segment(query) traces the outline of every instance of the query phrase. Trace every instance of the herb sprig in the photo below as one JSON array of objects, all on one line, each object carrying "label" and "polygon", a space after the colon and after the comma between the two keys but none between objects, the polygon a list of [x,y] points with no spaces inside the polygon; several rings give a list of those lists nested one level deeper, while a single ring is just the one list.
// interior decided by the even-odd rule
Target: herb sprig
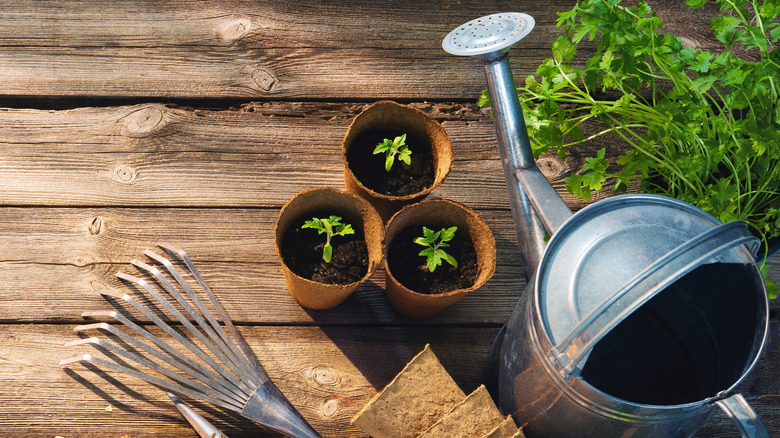
[{"label": "herb sprig", "polygon": [[301,227],[303,229],[307,228],[316,229],[320,235],[321,234],[326,233],[326,243],[323,249],[323,259],[326,263],[330,263],[333,249],[331,243],[332,237],[337,235],[342,236],[355,233],[355,232],[351,225],[341,222],[342,218],[338,216],[332,215],[328,218],[318,218],[314,217],[310,220],[305,222]]},{"label": "herb sprig", "polygon": [[442,260],[446,261],[454,267],[457,267],[457,262],[455,258],[442,249],[450,246],[447,242],[451,241],[455,236],[457,230],[456,226],[451,227],[434,232],[433,230],[423,226],[423,236],[414,239],[414,243],[427,247],[418,254],[422,256],[426,257],[426,264],[430,272],[434,272],[437,266],[442,265]]},{"label": "herb sprig", "polygon": [[[582,170],[565,179],[568,191],[586,201],[610,179],[616,191],[625,191],[632,180],[641,180],[640,190],[675,197],[711,213],[724,222],[743,219],[765,243],[780,235],[780,53],[776,49],[780,44],[780,2],[776,0],[715,0],[722,13],[709,23],[723,50],[716,53],[684,45],[678,37],[658,31],[664,24],[642,0],[632,7],[620,5],[620,0],[579,0],[572,10],[558,14],[557,26],[565,32],[552,43],[552,58],[545,60],[518,90],[535,156],[552,151],[565,158],[568,147],[615,133],[632,148],[611,165],[602,148],[595,157],[588,158]],[[573,62],[579,45],[587,40],[596,42],[595,52],[580,69]],[[582,128],[587,121],[597,121],[604,129],[586,135]],[[707,0],[685,0],[691,8],[702,8]],[[490,105],[486,91],[477,104]],[[755,60],[741,59],[743,52]]]}]

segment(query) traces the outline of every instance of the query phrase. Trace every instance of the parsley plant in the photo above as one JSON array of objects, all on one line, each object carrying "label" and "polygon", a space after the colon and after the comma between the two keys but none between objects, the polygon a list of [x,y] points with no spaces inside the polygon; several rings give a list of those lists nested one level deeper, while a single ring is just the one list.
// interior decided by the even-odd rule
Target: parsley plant
[{"label": "parsley plant", "polygon": [[310,220],[305,222],[301,228],[309,228],[316,229],[320,235],[321,234],[326,233],[326,243],[323,249],[323,260],[327,263],[331,262],[332,252],[331,240],[333,236],[338,235],[342,236],[356,233],[350,224],[341,223],[342,218],[334,215],[332,215],[328,218],[324,218],[320,219],[315,217]]},{"label": "parsley plant", "polygon": [[411,151],[406,143],[406,134],[395,137],[393,140],[385,139],[375,147],[373,154],[385,153],[386,158],[385,163],[385,170],[389,173],[394,163],[395,158],[397,155],[399,161],[406,163],[407,165],[411,164]]},{"label": "parsley plant", "polygon": [[457,267],[457,261],[449,254],[442,249],[450,246],[447,242],[454,238],[457,227],[455,226],[449,228],[440,230],[435,232],[427,227],[423,227],[423,237],[418,237],[414,239],[414,243],[427,247],[417,255],[426,257],[426,263],[429,271],[434,272],[437,266],[440,266],[444,260],[454,267]]},{"label": "parsley plant", "polygon": [[[641,180],[640,191],[678,198],[711,213],[721,221],[744,220],[764,244],[780,235],[780,50],[780,0],[714,0],[721,13],[710,22],[715,38],[724,46],[714,53],[695,47],[685,47],[678,37],[660,32],[663,23],[643,0],[626,7],[618,0],[578,0],[573,9],[558,14],[557,26],[565,32],[552,43],[552,58],[546,59],[518,90],[535,156],[554,151],[563,159],[569,147],[613,132],[631,147],[611,166],[603,148],[595,157],[588,158],[582,170],[566,178],[567,190],[585,201],[609,179],[615,181],[614,189],[625,191],[632,180]],[[582,65],[573,63],[579,44],[595,44],[593,55]],[[598,132],[585,134],[581,128],[586,121],[594,121],[603,128]],[[685,0],[688,7],[701,8],[707,0]],[[477,104],[490,105],[485,91]]]}]

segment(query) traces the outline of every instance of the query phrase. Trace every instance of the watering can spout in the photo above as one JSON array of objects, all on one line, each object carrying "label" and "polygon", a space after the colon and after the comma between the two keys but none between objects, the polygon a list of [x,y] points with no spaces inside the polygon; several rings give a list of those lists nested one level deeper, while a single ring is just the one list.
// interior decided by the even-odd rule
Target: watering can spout
[{"label": "watering can spout", "polygon": [[508,48],[531,32],[535,22],[530,15],[519,13],[496,14],[471,21],[453,30],[442,42],[443,49],[451,54],[479,57],[483,63],[503,167],[518,241],[521,251],[526,277],[530,278],[535,272],[545,248],[545,232],[552,234],[573,214],[535,164],[513,76],[507,55]]}]

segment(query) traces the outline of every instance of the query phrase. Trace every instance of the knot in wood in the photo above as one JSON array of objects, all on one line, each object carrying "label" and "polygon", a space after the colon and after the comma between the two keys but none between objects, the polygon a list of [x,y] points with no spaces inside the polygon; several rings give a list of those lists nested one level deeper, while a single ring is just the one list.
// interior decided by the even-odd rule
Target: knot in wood
[{"label": "knot in wood", "polygon": [[335,415],[338,410],[340,404],[340,400],[337,398],[333,398],[327,402],[322,405],[321,410],[321,414],[325,417],[331,417]]},{"label": "knot in wood", "polygon": [[118,165],[115,170],[115,174],[119,182],[126,183],[132,183],[136,177],[136,173],[134,169],[128,166],[124,165]]},{"label": "knot in wood", "polygon": [[77,257],[74,262],[74,265],[78,267],[84,267],[92,263],[92,262],[89,258],[85,257]]},{"label": "knot in wood", "polygon": [[255,83],[260,89],[264,91],[269,92],[273,89],[277,81],[273,74],[267,70],[263,68],[256,68],[252,74],[252,78]]},{"label": "knot in wood", "polygon": [[680,39],[682,49],[683,48],[699,48],[703,45],[694,40],[690,38],[685,36],[681,36]]},{"label": "knot in wood", "polygon": [[98,292],[102,291],[109,290],[109,287],[105,284],[98,280],[94,279],[89,281],[89,284],[93,291]]},{"label": "knot in wood", "polygon": [[565,168],[564,164],[562,160],[555,156],[546,155],[539,158],[536,162],[537,166],[545,177],[552,179],[561,177],[565,173]]},{"label": "knot in wood", "polygon": [[122,134],[127,136],[136,137],[148,135],[162,128],[165,124],[165,120],[166,110],[164,106],[160,105],[153,105],[138,109],[123,117]]},{"label": "knot in wood", "polygon": [[315,367],[311,372],[310,376],[318,385],[333,386],[338,384],[340,380],[336,371],[332,369],[323,367]]},{"label": "knot in wood", "polygon": [[220,39],[227,43],[233,43],[241,39],[250,33],[251,27],[251,18],[241,15],[239,16],[233,16],[229,19],[220,23],[217,27],[216,32]]},{"label": "knot in wood", "polygon": [[91,235],[96,235],[100,233],[104,228],[104,222],[102,218],[98,216],[93,219],[88,228]]}]

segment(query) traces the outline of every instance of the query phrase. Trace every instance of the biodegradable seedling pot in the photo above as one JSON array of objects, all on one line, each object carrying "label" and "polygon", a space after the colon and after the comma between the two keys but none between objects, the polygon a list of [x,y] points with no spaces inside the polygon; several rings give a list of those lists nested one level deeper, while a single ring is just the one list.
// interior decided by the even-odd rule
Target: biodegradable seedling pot
[{"label": "biodegradable seedling pot", "polygon": [[[401,314],[411,319],[427,319],[438,315],[470,292],[480,287],[491,278],[495,270],[496,258],[496,247],[493,235],[489,228],[477,213],[464,205],[453,201],[442,199],[434,199],[406,206],[392,217],[386,226],[383,246],[387,276],[386,281],[386,294],[393,308]],[[391,262],[394,240],[400,236],[410,227],[424,227],[437,229],[457,226],[460,239],[466,236],[471,240],[476,256],[476,274],[473,284],[444,293],[424,293],[412,290],[403,284],[404,279],[398,277]],[[418,257],[421,265],[425,265],[425,258],[414,254],[405,257]],[[424,248],[418,245],[418,252]],[[442,269],[446,263],[436,269]]]},{"label": "biodegradable seedling pot", "polygon": [[[374,206],[385,221],[401,208],[426,196],[443,182],[451,168],[453,160],[452,145],[443,127],[426,113],[417,109],[390,101],[380,101],[371,105],[355,117],[348,129],[342,143],[342,150],[345,168],[344,173],[346,191],[365,198]],[[384,154],[373,155],[373,150],[385,137],[390,139],[407,133],[407,143],[412,152],[410,166],[396,160],[391,171],[387,172],[384,166]],[[378,181],[390,176],[401,178],[397,173],[414,170],[414,178],[408,176],[404,178],[404,184],[411,179],[430,179],[429,183],[410,193],[403,191],[396,193],[383,192]],[[425,176],[417,178],[417,172]]]},{"label": "biodegradable seedling pot", "polygon": [[[280,213],[275,228],[275,246],[283,271],[288,290],[294,299],[304,307],[312,309],[327,309],[338,305],[357,289],[360,284],[371,276],[382,260],[383,221],[376,211],[366,200],[354,195],[330,188],[315,188],[301,191],[285,204]],[[366,245],[368,260],[367,272],[357,281],[346,284],[327,284],[305,278],[291,270],[283,257],[282,240],[289,228],[310,219],[313,213],[327,211],[339,216],[356,230],[362,232]],[[324,239],[324,234],[316,237]]]}]

